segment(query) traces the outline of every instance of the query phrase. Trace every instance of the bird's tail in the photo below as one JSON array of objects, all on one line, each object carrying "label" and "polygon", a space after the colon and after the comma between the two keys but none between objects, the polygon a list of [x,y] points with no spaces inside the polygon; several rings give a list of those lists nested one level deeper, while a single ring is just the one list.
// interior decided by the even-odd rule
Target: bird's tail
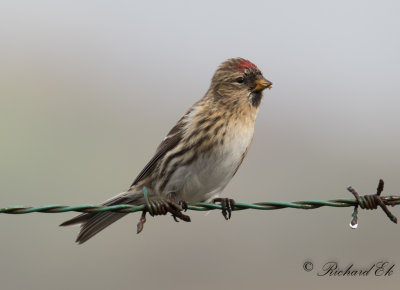
[{"label": "bird's tail", "polygon": [[[71,219],[64,222],[59,226],[68,226],[72,225],[81,224],[81,229],[77,237],[76,242],[82,244],[107,227],[118,220],[126,215],[126,213],[104,212],[98,213],[87,213],[81,214]],[[124,192],[104,202],[102,205],[106,206],[110,206],[120,204],[140,205],[145,203],[144,197],[142,191],[138,192]]]}]

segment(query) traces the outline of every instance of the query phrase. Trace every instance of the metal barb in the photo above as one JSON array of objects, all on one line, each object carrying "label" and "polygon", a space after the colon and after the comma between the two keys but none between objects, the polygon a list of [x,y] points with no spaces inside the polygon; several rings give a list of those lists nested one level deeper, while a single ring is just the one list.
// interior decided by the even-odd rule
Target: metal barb
[{"label": "metal barb", "polygon": [[357,202],[353,213],[353,217],[350,223],[351,228],[356,228],[358,222],[357,213],[358,213],[357,209],[358,205],[363,209],[371,210],[376,209],[379,205],[381,208],[392,222],[397,223],[397,218],[390,212],[385,203],[384,198],[380,196],[384,188],[384,181],[380,178],[378,185],[376,194],[360,196],[356,190],[350,186],[346,189],[353,194]]},{"label": "metal barb", "polygon": [[146,211],[142,211],[142,214],[140,219],[137,225],[137,234],[138,234],[143,230],[144,224],[146,221]]},{"label": "metal barb", "polygon": [[379,197],[380,195],[384,189],[384,181],[381,179],[380,178],[377,189],[377,193],[376,193]]},{"label": "metal barb", "polygon": [[352,219],[350,223],[350,227],[353,229],[356,229],[358,226],[358,216],[357,218],[358,212],[358,206],[357,204],[354,208],[353,214],[352,215]]}]

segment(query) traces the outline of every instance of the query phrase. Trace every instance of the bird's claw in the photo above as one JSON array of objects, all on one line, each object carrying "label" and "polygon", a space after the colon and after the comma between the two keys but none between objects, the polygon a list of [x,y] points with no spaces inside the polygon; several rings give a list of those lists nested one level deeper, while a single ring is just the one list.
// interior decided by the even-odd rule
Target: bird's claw
[{"label": "bird's claw", "polygon": [[188,222],[192,221],[189,216],[182,213],[182,211],[187,211],[187,203],[183,201],[178,203],[172,200],[168,199],[157,199],[149,201],[147,205],[146,203],[146,207],[142,212],[141,217],[137,225],[137,233],[139,233],[143,230],[144,224],[146,221],[146,216],[147,211],[151,216],[160,215],[166,215],[167,213],[171,213],[175,221],[178,222],[178,219]]},{"label": "bird's claw", "polygon": [[174,205],[175,210],[174,211],[170,211],[175,222],[179,222],[178,218],[184,221],[189,222],[191,221],[189,216],[183,214],[182,211],[187,211],[188,207],[188,203],[186,201],[180,200],[177,205],[175,202],[171,201],[169,201],[170,203]]},{"label": "bird's claw", "polygon": [[[171,201],[170,202],[175,204],[175,206],[179,206],[179,211],[180,211],[184,210],[182,211],[186,212],[188,208],[188,204],[185,200],[179,199],[178,199],[177,195],[173,192],[172,192],[167,195],[167,200]],[[178,217],[172,213],[173,219],[174,217],[175,222],[179,222],[180,221],[176,218]]]},{"label": "bird's claw", "polygon": [[225,198],[216,198],[211,201],[214,203],[220,202],[222,209],[222,214],[226,220],[228,220],[230,219],[235,206],[235,202],[233,199]]},{"label": "bird's claw", "polygon": [[183,211],[185,211],[185,213],[188,209],[188,203],[186,201],[182,200],[181,200],[177,203],[182,207]]}]

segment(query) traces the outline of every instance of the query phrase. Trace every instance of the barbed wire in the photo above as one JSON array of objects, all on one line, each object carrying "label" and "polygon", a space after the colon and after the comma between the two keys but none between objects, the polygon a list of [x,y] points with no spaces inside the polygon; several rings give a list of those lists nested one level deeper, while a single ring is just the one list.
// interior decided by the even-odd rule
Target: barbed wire
[{"label": "barbed wire", "polygon": [[[16,206],[0,208],[0,213],[9,214],[25,214],[37,212],[42,213],[59,213],[70,212],[93,213],[105,212],[107,211],[123,213],[132,213],[142,211],[145,209],[146,205],[135,206],[124,204],[109,206],[93,205],[79,205],[75,206],[55,205],[47,205],[34,207]],[[358,205],[357,199],[335,199],[326,201],[322,200],[306,200],[290,202],[270,201],[251,203],[246,203],[236,202],[233,211],[237,211],[249,209],[262,210],[274,210],[286,208],[305,209],[314,209],[322,207],[350,207]],[[218,204],[201,202],[192,205],[188,205],[188,210],[199,211],[222,210],[222,206]],[[396,205],[400,204],[400,196],[382,196],[381,198],[386,205]]]},{"label": "barbed wire", "polygon": [[[358,222],[357,214],[359,205],[363,209],[376,209],[379,205],[393,223],[397,223],[397,219],[389,210],[386,206],[394,206],[400,204],[400,196],[391,195],[389,196],[382,196],[380,195],[383,190],[384,182],[380,179],[376,194],[373,194],[360,196],[355,189],[350,186],[346,189],[354,195],[355,199],[349,199],[343,198],[324,201],[325,200],[306,200],[290,202],[274,201],[270,201],[250,203],[235,202],[232,211],[237,211],[250,209],[259,210],[274,210],[286,208],[303,209],[308,210],[323,207],[354,207],[350,226],[356,229]],[[122,213],[149,212],[153,215],[166,214],[166,212],[159,213],[152,203],[146,202],[146,204],[135,206],[124,204],[108,206],[98,205],[79,205],[75,206],[55,205],[48,205],[32,207],[16,206],[0,208],[0,213],[7,214],[25,214],[37,212],[42,213],[53,213],[76,212],[86,213],[115,212]],[[224,205],[202,202],[191,205],[187,205],[188,210],[198,211],[221,210],[225,210]]]}]

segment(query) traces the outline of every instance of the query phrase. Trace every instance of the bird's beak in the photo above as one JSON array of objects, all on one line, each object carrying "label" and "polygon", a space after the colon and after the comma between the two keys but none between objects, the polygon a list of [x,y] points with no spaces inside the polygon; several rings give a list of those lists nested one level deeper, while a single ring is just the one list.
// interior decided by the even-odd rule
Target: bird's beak
[{"label": "bird's beak", "polygon": [[257,85],[250,91],[255,92],[256,92],[264,90],[266,88],[271,88],[272,86],[272,82],[269,81],[262,77],[255,81],[255,85]]}]

